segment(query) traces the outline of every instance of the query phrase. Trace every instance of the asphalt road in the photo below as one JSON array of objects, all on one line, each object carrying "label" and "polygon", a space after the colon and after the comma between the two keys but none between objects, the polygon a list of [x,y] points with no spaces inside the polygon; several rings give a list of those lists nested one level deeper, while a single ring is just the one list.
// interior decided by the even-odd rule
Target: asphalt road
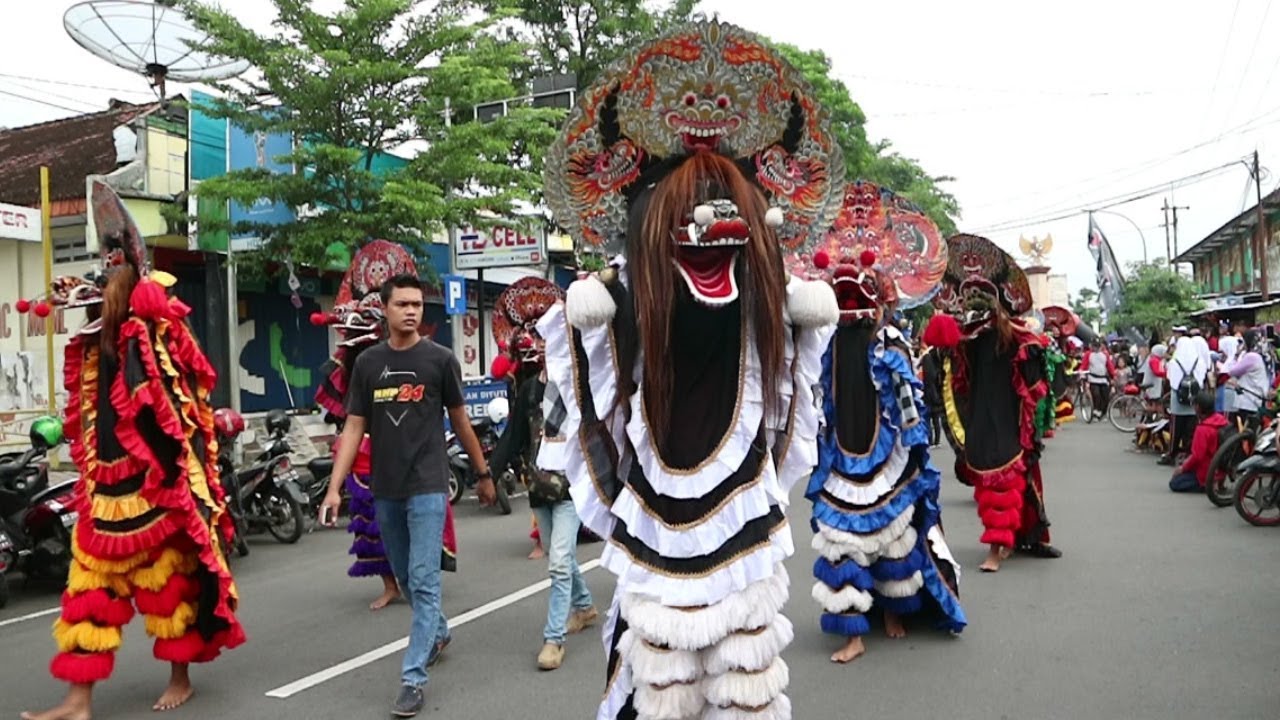
[{"label": "asphalt road", "polygon": [[[788,565],[794,582],[788,611],[798,635],[787,653],[795,718],[994,718],[1274,718],[1280,715],[1280,575],[1275,572],[1280,533],[1246,526],[1231,509],[1215,510],[1200,496],[1175,496],[1166,489],[1168,473],[1149,458],[1127,452],[1127,439],[1107,426],[1074,424],[1051,440],[1045,462],[1046,494],[1056,544],[1067,553],[1059,561],[1013,558],[997,576],[980,574],[979,523],[968,490],[950,478],[951,454],[940,449],[935,460],[944,471],[944,519],[953,551],[965,568],[960,592],[971,626],[956,640],[922,627],[900,642],[870,635],[868,654],[850,667],[833,666],[827,658],[837,643],[817,630],[817,607],[809,596],[811,560],[804,502],[797,491],[793,523],[799,549]],[[379,583],[345,578],[347,534],[321,530],[290,548],[257,538],[250,556],[235,563],[249,643],[192,672],[198,694],[174,717],[283,720],[384,718],[397,687],[400,652],[372,660],[358,658],[405,636],[410,611],[404,603],[375,614],[366,609]],[[462,572],[445,576],[445,607],[453,619],[472,619],[454,631],[454,643],[432,674],[425,717],[476,719],[591,718],[602,687],[604,654],[596,631],[571,638],[564,668],[549,674],[535,669],[547,594],[539,590],[502,607],[487,606],[545,579],[545,562],[526,560],[528,519],[522,500],[506,519],[468,499],[458,506]],[[63,690],[45,671],[54,647],[48,631],[54,615],[23,617],[56,606],[56,590],[23,589],[0,615],[0,719],[55,703]],[[114,677],[99,688],[96,718],[116,720],[155,718],[149,707],[163,687],[167,670],[153,659],[139,620],[127,630]],[[586,576],[602,612],[613,589],[607,572],[594,568]],[[283,698],[267,696],[309,676],[319,683]],[[583,563],[598,556],[599,544],[580,548]]]}]

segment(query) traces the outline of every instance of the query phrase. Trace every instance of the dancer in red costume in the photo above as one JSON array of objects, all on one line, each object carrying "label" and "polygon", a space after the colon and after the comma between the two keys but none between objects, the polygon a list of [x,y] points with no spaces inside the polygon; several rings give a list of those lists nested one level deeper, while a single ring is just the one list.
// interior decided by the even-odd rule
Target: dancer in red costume
[{"label": "dancer in red costume", "polygon": [[933,302],[942,312],[931,320],[923,339],[930,345],[951,349],[944,363],[944,397],[951,440],[956,444],[957,470],[963,480],[974,487],[979,514],[985,529],[980,541],[989,545],[989,554],[979,569],[994,573],[1015,548],[1038,557],[1057,558],[1062,553],[1050,544],[1039,461],[1042,445],[1035,428],[1036,405],[1048,392],[1043,345],[1018,317],[1032,308],[1028,280],[1012,258],[984,237],[958,235],[949,239],[949,260],[942,290]]},{"label": "dancer in red costume", "polygon": [[[382,282],[401,273],[417,275],[416,265],[405,248],[385,240],[374,240],[358,250],[340,285],[332,312],[312,315],[314,324],[332,324],[343,339],[334,356],[323,368],[325,379],[317,391],[316,400],[339,429],[339,436],[346,417],[345,400],[351,371],[360,352],[385,338],[383,307],[380,295]],[[344,482],[350,499],[348,532],[354,536],[349,553],[357,558],[347,571],[350,577],[381,577],[384,591],[370,603],[370,610],[377,611],[399,598],[401,594],[383,547],[375,513],[373,493],[370,488],[371,463],[369,439],[367,435],[360,447],[352,472]],[[457,545],[451,506],[446,509],[446,516],[441,567],[443,571],[456,572]]]},{"label": "dancer in red costume", "polygon": [[169,710],[186,702],[192,695],[188,664],[209,661],[246,640],[235,614],[238,598],[222,545],[232,531],[218,474],[217,445],[209,396],[217,377],[184,319],[191,309],[166,294],[165,287],[151,278],[140,233],[116,193],[103,183],[95,182],[91,192],[93,218],[99,237],[104,269],[92,279],[59,277],[38,314],[54,305],[85,308],[90,321],[67,345],[64,366],[67,436],[80,476],[75,490],[79,519],[72,533],[73,560],[54,633],[59,651],[50,666],[53,676],[72,685],[63,703],[46,712],[21,714],[25,720],[86,720],[90,717],[93,685],[111,675],[123,628],[137,611],[144,615],[147,633],[155,638],[154,656],[171,664],[170,683],[152,709]]}]

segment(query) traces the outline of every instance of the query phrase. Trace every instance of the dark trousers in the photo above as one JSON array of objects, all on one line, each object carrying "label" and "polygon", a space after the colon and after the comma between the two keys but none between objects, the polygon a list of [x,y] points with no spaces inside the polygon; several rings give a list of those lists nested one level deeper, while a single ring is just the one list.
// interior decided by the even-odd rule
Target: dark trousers
[{"label": "dark trousers", "polygon": [[1093,383],[1089,383],[1094,414],[1106,414],[1109,404],[1111,388],[1109,384]]},{"label": "dark trousers", "polygon": [[1191,472],[1184,472],[1176,474],[1170,481],[1169,486],[1170,490],[1174,492],[1202,492],[1203,488],[1198,483],[1195,473]]},{"label": "dark trousers", "polygon": [[928,414],[929,441],[931,445],[936,445],[940,444],[943,434],[942,423],[942,416],[945,411],[941,406],[936,408],[930,408]]}]

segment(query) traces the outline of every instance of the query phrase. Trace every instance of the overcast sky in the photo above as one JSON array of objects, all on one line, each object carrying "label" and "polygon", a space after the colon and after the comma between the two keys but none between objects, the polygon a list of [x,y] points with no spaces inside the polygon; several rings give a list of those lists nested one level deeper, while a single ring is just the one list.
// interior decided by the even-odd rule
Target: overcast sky
[{"label": "overcast sky", "polygon": [[[1247,169],[1241,164],[1195,183],[1169,189],[1169,182],[1239,160],[1257,148],[1263,157],[1265,193],[1280,184],[1280,33],[1280,15],[1267,0],[1077,0],[1073,3],[918,0],[835,2],[820,0],[704,0],[701,10],[778,40],[825,51],[867,115],[871,138],[887,138],[932,173],[957,177],[949,186],[963,206],[962,230],[989,236],[1016,255],[1019,236],[1054,236],[1050,259],[1055,271],[1068,273],[1072,290],[1096,284],[1086,244],[1087,219],[1083,213],[1056,222],[1044,219],[1154,188],[1157,195],[1116,207],[1143,230],[1152,259],[1166,253],[1161,201],[1191,208],[1179,212],[1179,246],[1184,250],[1254,202]],[[144,80],[95,58],[68,38],[61,17],[74,2],[23,3],[21,32],[10,32],[0,47],[0,126],[15,126],[102,108],[111,96],[140,102],[150,97]],[[1143,247],[1133,226],[1112,214],[1097,216],[1121,263],[1143,259]],[[221,0],[248,25],[261,28],[271,19],[264,1]],[[187,89],[171,83],[170,94]],[[58,85],[49,80],[93,86]]]}]

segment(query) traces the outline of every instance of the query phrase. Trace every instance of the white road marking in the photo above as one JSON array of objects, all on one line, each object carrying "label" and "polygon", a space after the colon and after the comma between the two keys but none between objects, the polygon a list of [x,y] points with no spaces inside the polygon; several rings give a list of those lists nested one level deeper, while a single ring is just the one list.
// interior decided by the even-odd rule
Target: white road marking
[{"label": "white road marking", "polygon": [[0,627],[1,627],[54,614],[60,612],[60,606],[0,621]]},{"label": "white road marking", "polygon": [[[400,639],[280,687],[266,692],[267,697],[286,699],[294,695],[406,649],[408,645],[408,636]],[[454,617],[449,622],[450,631],[549,589],[551,580],[547,579],[533,584]],[[582,564],[580,568],[584,574],[600,566],[598,558]]]}]

